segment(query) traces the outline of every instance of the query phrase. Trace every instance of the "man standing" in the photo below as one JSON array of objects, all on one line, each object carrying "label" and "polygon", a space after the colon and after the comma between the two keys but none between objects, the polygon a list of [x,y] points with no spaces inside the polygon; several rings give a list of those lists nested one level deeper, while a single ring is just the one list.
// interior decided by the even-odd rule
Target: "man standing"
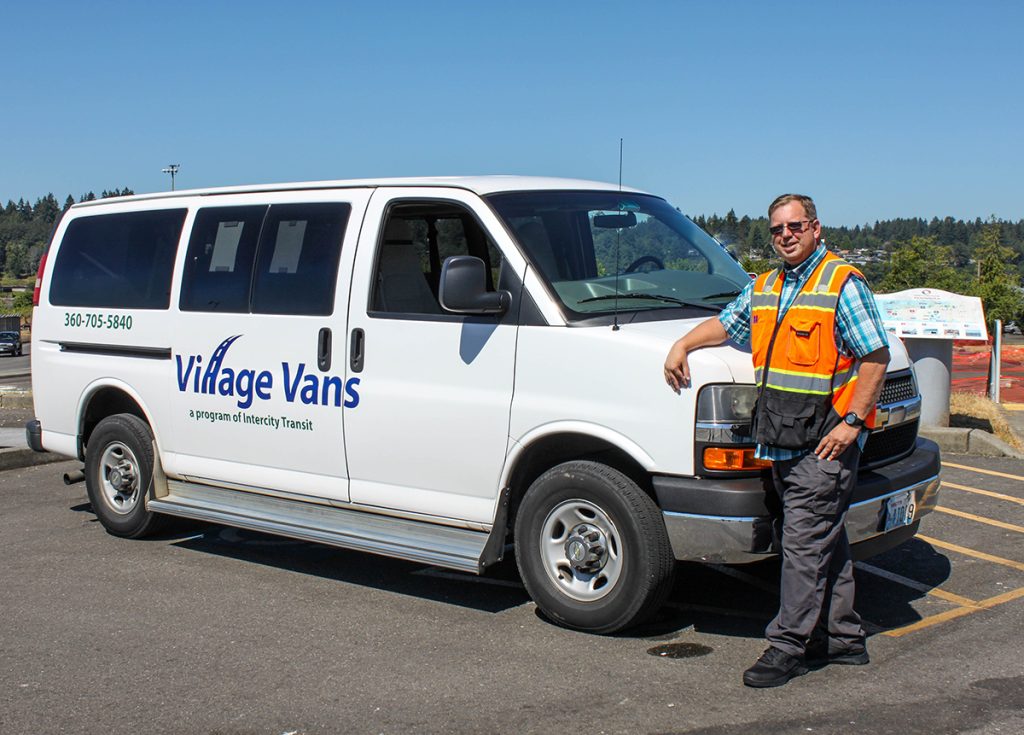
[{"label": "man standing", "polygon": [[866,421],[871,423],[889,359],[886,335],[873,296],[859,271],[824,248],[814,202],[808,196],[789,194],[778,197],[768,209],[774,251],[784,260],[783,268],[758,275],[720,315],[704,321],[672,346],[663,368],[666,381],[676,391],[691,384],[687,356],[694,349],[732,340],[751,344],[758,394],[753,426],[757,457],[772,461],[772,477],[783,507],[782,568],[779,612],[765,631],[769,647],[743,677],[744,684],[755,687],[779,686],[808,671],[808,665],[868,663],[864,631],[854,607],[853,563],[844,524],[857,474]]}]

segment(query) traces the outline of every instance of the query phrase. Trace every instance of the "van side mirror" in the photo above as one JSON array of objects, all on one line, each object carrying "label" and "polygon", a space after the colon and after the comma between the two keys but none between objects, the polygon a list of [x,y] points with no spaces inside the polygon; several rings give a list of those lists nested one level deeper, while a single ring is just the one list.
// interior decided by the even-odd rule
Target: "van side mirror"
[{"label": "van side mirror", "polygon": [[472,256],[452,256],[446,258],[442,266],[439,293],[439,299],[442,307],[447,311],[464,314],[502,314],[510,307],[511,295],[508,291],[486,291],[486,267],[482,259]]}]

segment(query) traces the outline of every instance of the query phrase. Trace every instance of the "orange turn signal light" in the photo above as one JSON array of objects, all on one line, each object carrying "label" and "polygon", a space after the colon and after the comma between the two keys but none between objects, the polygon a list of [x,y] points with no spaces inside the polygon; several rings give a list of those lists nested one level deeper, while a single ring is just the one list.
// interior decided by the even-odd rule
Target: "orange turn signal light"
[{"label": "orange turn signal light", "polygon": [[755,449],[751,447],[745,448],[717,447],[708,447],[704,449],[703,458],[704,467],[709,470],[739,471],[764,469],[771,466],[771,460],[757,459],[754,455]]}]

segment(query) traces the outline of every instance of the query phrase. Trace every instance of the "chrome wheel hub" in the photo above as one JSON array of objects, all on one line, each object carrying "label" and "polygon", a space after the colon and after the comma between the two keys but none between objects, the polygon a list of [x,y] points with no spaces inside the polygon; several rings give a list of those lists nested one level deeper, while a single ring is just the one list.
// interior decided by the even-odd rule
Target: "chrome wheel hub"
[{"label": "chrome wheel hub", "polygon": [[99,481],[102,497],[108,507],[116,513],[124,515],[131,512],[139,502],[141,498],[138,461],[131,449],[121,442],[112,442],[104,451],[99,463]]},{"label": "chrome wheel hub", "polygon": [[542,524],[540,543],[541,560],[548,576],[560,592],[575,600],[586,602],[599,600],[611,592],[622,573],[623,555],[619,532],[609,516],[597,504],[581,499],[572,499],[564,502],[552,509]]},{"label": "chrome wheel hub", "polygon": [[584,523],[573,528],[565,545],[565,554],[572,569],[577,572],[587,574],[593,574],[600,570],[607,560],[606,550],[607,542],[599,527]]}]

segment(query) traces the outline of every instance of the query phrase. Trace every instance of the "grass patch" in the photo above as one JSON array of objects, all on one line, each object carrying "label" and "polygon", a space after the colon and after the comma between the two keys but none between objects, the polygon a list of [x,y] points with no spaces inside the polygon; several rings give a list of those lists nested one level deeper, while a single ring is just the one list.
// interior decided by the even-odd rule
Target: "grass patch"
[{"label": "grass patch", "polygon": [[1008,444],[1019,450],[1024,450],[1024,446],[1017,440],[1004,416],[1001,408],[986,397],[970,393],[952,392],[950,398],[950,426],[964,428],[981,429],[993,434]]}]

